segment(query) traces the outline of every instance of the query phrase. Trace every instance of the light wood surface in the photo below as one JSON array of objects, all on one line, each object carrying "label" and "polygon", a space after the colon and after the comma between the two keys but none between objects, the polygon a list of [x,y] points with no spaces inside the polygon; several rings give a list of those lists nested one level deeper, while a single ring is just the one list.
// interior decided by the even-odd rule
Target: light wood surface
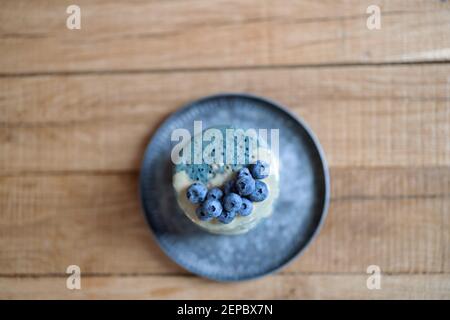
[{"label": "light wood surface", "polygon": [[[284,1],[238,0],[134,1],[78,1],[82,14],[82,30],[67,30],[65,25],[67,1],[4,1],[0,13],[0,299],[88,298],[188,298],[204,298],[375,299],[450,299],[450,63],[450,6],[449,2],[417,0],[379,1],[382,11],[382,30],[371,31],[366,28],[366,9],[373,1]],[[330,167],[332,192],[329,215],[319,236],[304,255],[275,275],[243,283],[221,284],[192,276],[168,259],[155,243],[140,211],[137,188],[140,161],[145,147],[158,125],[181,105],[199,97],[218,92],[247,92],[263,95],[283,103],[310,125],[324,148]],[[66,267],[76,263],[82,270],[82,290],[66,290]],[[381,290],[369,290],[366,286],[368,265],[379,265],[382,271]]]},{"label": "light wood surface", "polygon": [[98,276],[88,277],[82,284],[81,290],[65,290],[65,278],[50,277],[28,278],[0,278],[0,286],[4,288],[2,298],[15,298],[19,295],[25,299],[33,299],[37,297],[44,299],[62,298],[67,299],[98,299],[106,297],[118,299],[140,299],[144,298],[163,299],[259,299],[297,299],[301,297],[307,299],[359,299],[363,298],[371,299],[448,299],[449,278],[443,275],[384,275],[381,290],[368,290],[366,286],[366,275],[342,274],[336,275],[307,274],[303,275],[277,275],[262,279],[240,283],[217,283],[202,279],[189,276],[138,276],[124,277]]},{"label": "light wood surface", "polygon": [[3,152],[0,169],[1,173],[17,173],[31,171],[47,171],[138,170],[143,149],[155,129],[170,113],[191,100],[214,92],[246,91],[271,97],[290,107],[293,112],[305,119],[319,137],[331,166],[447,166],[450,162],[449,126],[450,118],[448,98],[450,66],[446,65],[401,66],[322,68],[295,68],[268,70],[182,72],[130,75],[51,75],[27,77],[7,77],[0,79],[3,125],[0,130]]},{"label": "light wood surface", "polygon": [[65,9],[71,3],[67,1],[39,1],[9,0],[2,9],[2,50],[0,54],[0,66],[4,73],[60,72],[69,71],[118,70],[215,68],[304,64],[356,63],[412,61],[433,61],[445,58],[449,55],[450,38],[448,32],[449,3],[437,1],[415,0],[379,1],[383,11],[382,31],[374,32],[366,27],[366,8],[374,2],[370,0],[328,1],[251,0],[189,1],[137,1],[129,2],[81,0],[76,2],[82,9],[82,28],[78,33],[65,29]]}]

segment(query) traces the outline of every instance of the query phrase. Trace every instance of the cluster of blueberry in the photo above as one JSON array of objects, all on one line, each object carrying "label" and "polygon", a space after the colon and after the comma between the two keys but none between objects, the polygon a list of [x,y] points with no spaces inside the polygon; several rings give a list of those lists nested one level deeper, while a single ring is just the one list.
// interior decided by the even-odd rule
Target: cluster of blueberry
[{"label": "cluster of blueberry", "polygon": [[199,204],[196,213],[200,220],[207,221],[216,218],[222,223],[227,224],[231,222],[238,214],[242,216],[247,216],[251,214],[253,207],[252,202],[260,202],[264,200],[268,197],[268,188],[266,184],[258,179],[263,179],[268,176],[269,166],[266,162],[258,160],[255,164],[250,165],[250,170],[245,167],[239,170],[236,180],[231,180],[225,183],[223,190],[217,187],[208,190],[203,184],[196,182],[189,187],[186,194],[189,201],[194,204]]}]

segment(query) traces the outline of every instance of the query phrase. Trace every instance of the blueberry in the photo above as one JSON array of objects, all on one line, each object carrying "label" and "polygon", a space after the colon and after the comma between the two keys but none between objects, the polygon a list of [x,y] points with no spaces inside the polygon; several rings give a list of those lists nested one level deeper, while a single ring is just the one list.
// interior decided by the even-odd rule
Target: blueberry
[{"label": "blueberry", "polygon": [[251,201],[245,198],[242,198],[242,203],[241,207],[238,211],[238,214],[242,216],[247,216],[251,214],[253,207],[253,205]]},{"label": "blueberry", "polygon": [[255,180],[250,176],[242,176],[236,181],[235,186],[235,187],[240,195],[243,196],[250,195],[255,189]]},{"label": "blueberry", "polygon": [[222,198],[223,194],[222,190],[220,188],[214,187],[215,188],[210,189],[207,194],[206,199],[209,200],[209,199],[218,200]]},{"label": "blueberry", "polygon": [[221,203],[217,200],[211,199],[210,200],[206,200],[202,205],[203,210],[208,216],[217,217],[222,213],[222,207]]},{"label": "blueberry", "polygon": [[255,189],[253,193],[248,196],[249,199],[254,202],[259,202],[265,200],[268,196],[269,193],[267,185],[263,182],[258,180],[255,183]]},{"label": "blueberry", "polygon": [[186,195],[189,201],[194,204],[199,204],[204,201],[208,190],[207,189],[203,184],[197,182],[193,184],[187,189]]},{"label": "blueberry", "polygon": [[250,168],[252,176],[256,179],[262,179],[266,178],[269,174],[270,170],[270,166],[267,162],[259,160],[254,164],[252,164]]},{"label": "blueberry", "polygon": [[240,196],[238,194],[234,193],[229,193],[229,194],[225,196],[223,201],[225,210],[231,212],[235,212],[240,209],[240,208],[242,204],[242,200]]},{"label": "blueberry", "polygon": [[199,206],[196,210],[196,214],[199,219],[203,221],[208,221],[212,219],[213,217],[214,216],[210,215],[204,211],[202,206]]},{"label": "blueberry", "polygon": [[218,218],[218,219],[221,223],[228,224],[235,218],[236,214],[236,212],[222,211],[222,213]]},{"label": "blueberry", "polygon": [[226,195],[230,193],[236,193],[235,186],[235,182],[234,180],[230,180],[225,183],[223,187],[224,194]]},{"label": "blueberry", "polygon": [[249,169],[245,167],[244,167],[240,169],[237,176],[238,179],[242,177],[248,176],[246,177],[251,177],[251,175]]}]

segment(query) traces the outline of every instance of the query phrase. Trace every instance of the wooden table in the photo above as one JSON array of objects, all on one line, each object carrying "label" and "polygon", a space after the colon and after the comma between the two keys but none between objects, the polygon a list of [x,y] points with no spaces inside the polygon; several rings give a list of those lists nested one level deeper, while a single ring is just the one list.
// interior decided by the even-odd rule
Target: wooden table
[{"label": "wooden table", "polygon": [[[129,1],[75,0],[81,9],[81,30],[66,29],[67,7],[74,1],[2,0],[0,16],[0,298],[333,298],[450,298],[450,63],[450,5],[448,1],[414,0],[281,1],[243,0]],[[238,91],[264,95],[288,106],[312,127],[322,144],[330,165],[332,190],[329,214],[321,233],[304,255],[277,274],[253,281],[224,284],[201,279],[182,270],[160,251],[141,215],[137,192],[139,165],[147,142],[160,122],[183,104],[207,94]],[[66,289],[66,267],[77,264],[81,269],[81,290]],[[366,8],[373,3],[381,7],[381,30],[368,30]],[[378,265],[382,272],[380,291],[367,289],[367,266]]]}]

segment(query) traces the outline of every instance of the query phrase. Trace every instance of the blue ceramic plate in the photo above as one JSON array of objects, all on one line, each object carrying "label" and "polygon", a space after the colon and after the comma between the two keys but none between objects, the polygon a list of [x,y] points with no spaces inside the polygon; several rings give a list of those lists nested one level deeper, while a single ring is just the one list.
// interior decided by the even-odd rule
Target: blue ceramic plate
[{"label": "blue ceramic plate", "polygon": [[[220,281],[238,281],[260,277],[275,271],[288,263],[306,248],[317,233],[326,215],[329,199],[329,174],[321,147],[309,128],[304,123],[278,104],[263,98],[246,94],[221,94],[207,97],[189,104],[173,114],[160,126],[152,138],[145,153],[140,174],[140,190],[143,210],[149,225],[163,251],[178,264],[191,272],[201,276]],[[279,129],[280,146],[279,150],[280,162],[280,195],[276,202],[272,216],[264,220],[247,234],[234,236],[224,236],[207,233],[191,222],[178,207],[172,184],[172,164],[170,156],[173,145],[171,141],[171,132],[177,128],[185,128],[193,132],[193,120],[203,120],[203,129],[213,126],[226,124],[241,128],[252,128]]]}]

